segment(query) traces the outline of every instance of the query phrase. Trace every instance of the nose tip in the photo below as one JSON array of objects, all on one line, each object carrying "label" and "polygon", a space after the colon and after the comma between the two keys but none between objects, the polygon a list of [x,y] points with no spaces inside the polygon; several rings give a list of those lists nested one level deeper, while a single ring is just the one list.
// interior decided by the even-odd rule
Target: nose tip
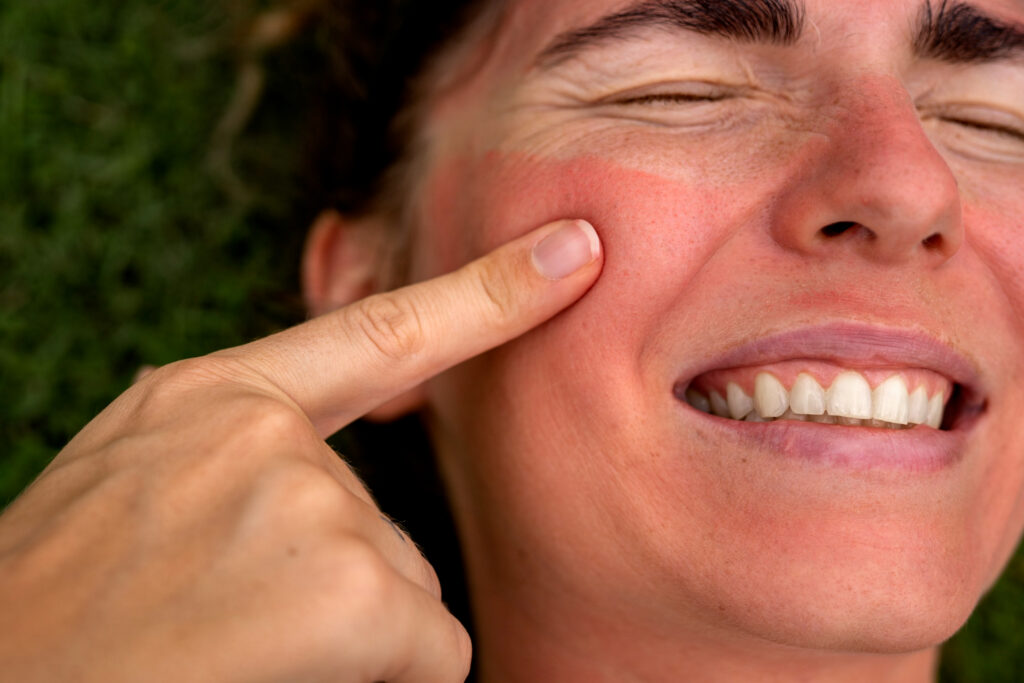
[{"label": "nose tip", "polygon": [[[919,260],[929,264],[938,265],[950,259],[959,249],[963,239],[959,202],[946,202],[936,198],[933,202],[917,193],[916,200],[906,201],[920,211],[908,211],[898,214],[865,204],[861,206],[860,217],[863,222],[848,220],[835,221],[820,228],[812,238],[813,248],[824,253],[840,250],[850,250],[865,260],[885,264],[896,264],[907,261]],[[942,207],[942,211],[928,212],[929,207]],[[849,215],[857,215],[856,211],[848,211]],[[870,218],[863,214],[874,214]]]},{"label": "nose tip", "polygon": [[802,169],[782,193],[776,207],[775,238],[783,247],[819,256],[852,255],[874,263],[891,264],[913,261],[932,266],[943,264],[960,249],[963,235],[959,188],[950,167],[929,140],[902,86],[892,86],[880,94],[877,87],[862,92],[858,102],[830,121],[825,142],[808,143],[798,166]]}]

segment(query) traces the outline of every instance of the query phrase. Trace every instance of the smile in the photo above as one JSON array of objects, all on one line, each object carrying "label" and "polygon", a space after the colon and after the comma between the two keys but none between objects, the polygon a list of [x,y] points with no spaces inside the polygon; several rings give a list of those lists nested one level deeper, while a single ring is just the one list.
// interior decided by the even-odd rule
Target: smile
[{"label": "smile", "polygon": [[731,441],[739,439],[781,455],[857,468],[931,469],[947,466],[962,456],[966,436],[986,409],[979,377],[971,362],[949,346],[919,332],[850,323],[839,323],[791,331],[755,340],[718,355],[685,372],[672,388],[676,398],[702,416],[702,427]]},{"label": "smile", "polygon": [[809,421],[826,424],[902,429],[923,425],[938,429],[942,424],[946,401],[952,394],[952,382],[935,372],[915,368],[854,370],[823,361],[795,360],[766,366],[713,371],[697,377],[683,392],[682,399],[702,412],[735,420],[758,422],[781,420]]}]

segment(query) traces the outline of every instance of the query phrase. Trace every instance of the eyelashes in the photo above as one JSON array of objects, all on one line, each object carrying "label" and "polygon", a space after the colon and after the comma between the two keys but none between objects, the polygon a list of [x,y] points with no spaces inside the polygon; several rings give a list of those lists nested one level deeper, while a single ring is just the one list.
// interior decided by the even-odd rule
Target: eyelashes
[{"label": "eyelashes", "polygon": [[1024,129],[1018,129],[1007,126],[969,119],[954,117],[942,117],[941,120],[945,123],[957,125],[977,132],[991,134],[997,136],[1004,136],[1015,140],[1024,144]]},{"label": "eyelashes", "polygon": [[[743,111],[753,112],[754,102],[739,88],[702,82],[680,84],[677,89],[654,89],[648,88],[621,93],[604,98],[596,104],[610,108],[619,116],[662,125],[685,127],[707,126],[712,120],[720,124]],[[995,158],[994,153],[1002,160],[1008,153],[1011,159],[1024,156],[1024,119],[1000,107],[974,103],[967,105],[930,106],[918,112],[922,123],[938,124],[939,135],[951,147],[982,159]],[[761,101],[757,107],[764,113],[765,102]]]},{"label": "eyelashes", "polygon": [[737,129],[753,123],[758,109],[763,110],[764,102],[759,103],[752,97],[743,97],[748,88],[708,82],[695,81],[679,83],[665,83],[650,85],[613,94],[602,98],[592,103],[602,113],[614,118],[620,118],[653,125],[697,131]]},{"label": "eyelashes", "polygon": [[634,96],[614,101],[613,104],[628,105],[681,105],[699,103],[718,102],[729,98],[725,95],[705,95],[686,93],[658,93]]}]

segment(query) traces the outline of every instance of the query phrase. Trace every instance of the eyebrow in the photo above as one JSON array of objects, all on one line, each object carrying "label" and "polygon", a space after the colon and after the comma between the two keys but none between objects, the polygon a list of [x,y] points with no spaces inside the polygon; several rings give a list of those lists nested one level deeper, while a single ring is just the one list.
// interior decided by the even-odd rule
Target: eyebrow
[{"label": "eyebrow", "polygon": [[762,42],[778,44],[791,44],[797,41],[802,33],[804,22],[803,7],[794,0],[645,0],[622,11],[609,15],[586,27],[569,31],[559,35],[539,54],[537,64],[550,66],[568,59],[597,44],[629,37],[639,30],[655,27],[683,30],[751,42]]},{"label": "eyebrow", "polygon": [[955,0],[941,0],[937,8],[933,8],[931,2],[925,2],[920,13],[917,32],[913,45],[917,56],[955,63],[977,63],[1024,57],[1024,26],[1010,24],[990,16],[967,3]]},{"label": "eyebrow", "polygon": [[[791,45],[799,40],[805,26],[805,11],[799,0],[644,0],[622,11],[603,17],[591,25],[560,34],[538,55],[537,65],[551,67],[601,43],[629,38],[638,31],[654,27],[682,30],[748,42]],[[941,0],[936,7],[926,0],[919,13],[913,47],[916,56],[956,63],[977,63],[1024,57],[1024,27],[1000,20],[961,0]]]}]

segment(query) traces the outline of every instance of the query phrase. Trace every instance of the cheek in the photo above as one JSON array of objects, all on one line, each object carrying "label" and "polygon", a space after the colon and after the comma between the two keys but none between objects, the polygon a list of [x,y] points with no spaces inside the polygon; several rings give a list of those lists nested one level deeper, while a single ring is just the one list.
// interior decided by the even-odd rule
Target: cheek
[{"label": "cheek", "polygon": [[[610,386],[669,396],[672,386],[651,385],[665,379],[663,359],[653,373],[649,362],[666,356],[661,344],[666,318],[710,321],[714,303],[691,295],[711,271],[722,276],[720,262],[751,255],[748,247],[730,247],[728,260],[718,253],[734,231],[730,226],[748,226],[757,219],[754,199],[766,191],[751,182],[741,200],[733,190],[710,184],[698,185],[626,168],[602,159],[580,158],[567,161],[541,160],[523,155],[491,153],[476,161],[453,161],[434,176],[421,222],[423,244],[415,250],[414,277],[420,279],[448,272],[541,225],[561,218],[582,218],[591,222],[601,237],[606,259],[601,277],[583,299],[543,327],[508,345],[502,355],[505,365],[485,371],[510,377],[520,392],[537,389],[523,378],[544,371],[557,373],[561,367],[589,365],[573,375],[573,390],[563,397],[584,420],[622,421],[621,416],[600,413],[610,408],[621,409],[624,400],[602,401]],[[516,407],[549,404],[551,396],[539,396],[536,402],[519,400]],[[588,405],[587,397],[594,397],[595,405]]]},{"label": "cheek", "polygon": [[[453,161],[433,175],[420,223],[424,243],[415,251],[414,276],[421,279],[449,271],[511,239],[558,218],[577,217],[589,220],[602,236],[606,262],[600,279],[583,299],[548,324],[429,383],[430,403],[447,437],[457,433],[463,441],[450,450],[470,462],[449,468],[448,477],[471,477],[455,487],[475,499],[456,504],[466,509],[502,508],[526,523],[516,525],[521,547],[541,548],[548,540],[530,533],[551,528],[551,520],[569,509],[586,509],[600,499],[608,510],[626,511],[677,499],[680,481],[690,490],[712,491],[705,499],[690,501],[700,529],[708,528],[716,510],[727,509],[728,487],[721,487],[720,473],[700,466],[673,472],[664,482],[649,473],[662,468],[667,457],[664,425],[677,408],[669,365],[680,361],[678,337],[665,330],[666,318],[710,328],[716,303],[691,295],[709,275],[721,278],[721,266],[708,267],[710,261],[738,261],[715,257],[738,227],[758,220],[758,203],[766,190],[751,182],[743,195],[717,185],[687,183],[629,169],[601,160],[544,161],[521,156],[490,154],[480,162]],[[584,526],[565,535],[580,538],[607,538],[606,519],[596,512],[565,524]],[[636,526],[648,516],[631,512],[618,538],[659,538],[657,528],[638,535]],[[480,531],[481,538],[509,538],[511,529]],[[744,246],[728,248],[730,257],[751,254]],[[595,551],[580,546],[578,555]],[[561,444],[574,443],[570,453]]]},{"label": "cheek", "polygon": [[590,221],[601,236],[606,254],[605,280],[609,274],[625,276],[619,284],[627,283],[630,269],[641,263],[647,276],[665,269],[676,271],[701,262],[702,249],[714,241],[714,227],[730,223],[723,216],[722,190],[697,184],[688,184],[625,168],[604,160],[583,158],[566,161],[546,161],[519,155],[492,153],[477,161],[452,161],[440,168],[429,185],[420,225],[424,240],[416,255],[413,274],[417,279],[447,272],[509,240],[555,219],[582,218]]},{"label": "cheek", "polygon": [[[645,446],[636,433],[650,414],[645,405],[654,399],[672,404],[671,385],[664,372],[651,372],[644,355],[663,312],[676,307],[686,282],[696,275],[728,231],[721,226],[736,225],[745,208],[726,201],[727,193],[713,187],[688,184],[594,159],[555,161],[492,153],[477,161],[456,160],[439,169],[429,184],[420,222],[424,242],[415,251],[414,276],[419,279],[449,271],[538,226],[560,218],[584,218],[593,224],[601,237],[605,253],[604,272],[584,299],[549,323],[431,383],[432,404],[447,423],[459,423],[457,430],[478,443],[492,443],[500,432],[502,448],[513,454],[544,452],[538,444],[563,442],[565,429],[588,429],[583,439],[595,453],[602,449],[615,454],[612,468],[626,470],[625,461],[646,457],[657,445]],[[492,482],[523,479],[522,486],[505,488],[520,491],[521,499],[504,501],[525,516],[547,508],[545,500],[528,497],[538,480],[565,481],[574,474],[558,470],[580,465],[567,455],[559,460],[529,457],[479,459],[473,467],[488,468],[468,490],[486,491]],[[530,430],[530,436],[508,436],[509,424]],[[544,476],[529,479],[523,472],[545,469]],[[492,490],[490,497],[504,497],[508,491]],[[579,485],[569,495],[581,494],[589,488]]]},{"label": "cheek", "polygon": [[1024,330],[1024,240],[1024,193],[1014,193],[1007,196],[984,198],[984,207],[971,203],[965,203],[963,216],[966,228],[966,242],[977,251],[991,273],[994,286],[1001,290],[1008,304],[1012,307],[1019,330]]}]

